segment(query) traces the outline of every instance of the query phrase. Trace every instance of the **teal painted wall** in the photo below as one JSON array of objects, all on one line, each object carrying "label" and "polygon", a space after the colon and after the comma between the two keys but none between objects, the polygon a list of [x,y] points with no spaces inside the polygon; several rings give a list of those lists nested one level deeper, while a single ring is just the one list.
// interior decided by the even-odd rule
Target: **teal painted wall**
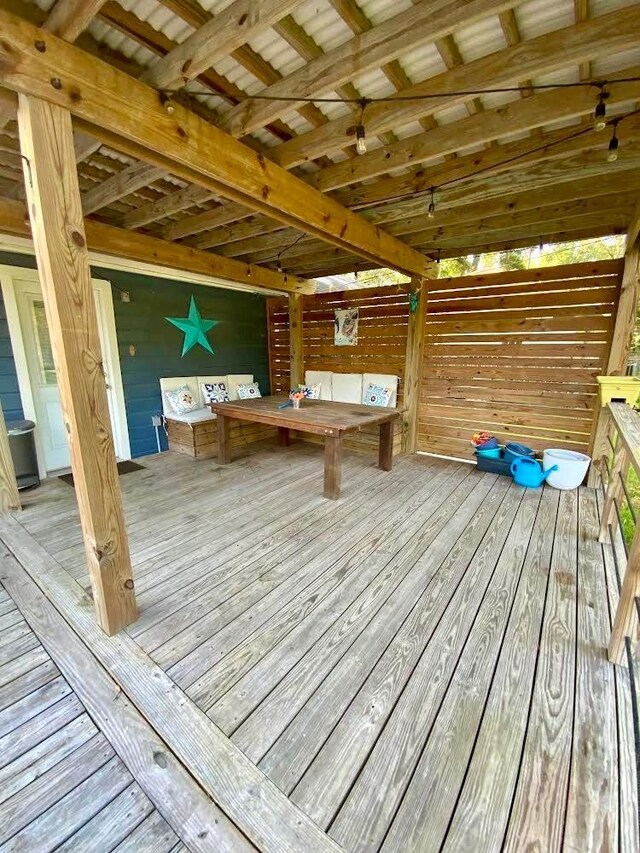
[{"label": "teal painted wall", "polygon": [[[266,306],[262,296],[93,267],[94,278],[107,279],[112,285],[117,334],[132,457],[156,452],[156,437],[150,418],[162,410],[159,381],[162,376],[240,373],[253,373],[263,393],[269,393]],[[23,417],[4,307],[0,304],[0,396],[7,420]],[[208,335],[215,352],[214,356],[198,345],[181,358],[183,334],[165,320],[166,316],[186,316],[192,294],[203,317],[220,322]],[[34,268],[34,259],[28,256],[0,253],[0,264]],[[129,291],[130,303],[121,301],[121,290]],[[167,448],[164,431],[160,430],[162,447]],[[135,355],[131,355],[129,347],[135,347]]]}]

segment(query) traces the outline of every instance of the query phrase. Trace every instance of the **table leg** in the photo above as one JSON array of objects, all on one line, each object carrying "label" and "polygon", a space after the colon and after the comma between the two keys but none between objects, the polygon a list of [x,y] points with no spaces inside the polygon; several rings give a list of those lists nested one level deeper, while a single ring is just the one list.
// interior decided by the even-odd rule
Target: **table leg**
[{"label": "table leg", "polygon": [[378,467],[383,470],[388,471],[392,470],[393,458],[393,421],[389,420],[380,424],[379,451],[379,456]]},{"label": "table leg", "polygon": [[218,452],[218,463],[222,465],[227,464],[231,461],[230,434],[229,427],[229,418],[217,414],[217,430]]},{"label": "table leg", "polygon": [[290,432],[289,428],[285,427],[278,427],[278,433],[279,445],[284,447],[289,446],[291,442],[290,437]]},{"label": "table leg", "polygon": [[324,497],[329,499],[336,500],[340,497],[341,475],[342,449],[342,440],[340,436],[326,436],[325,441],[324,466]]}]

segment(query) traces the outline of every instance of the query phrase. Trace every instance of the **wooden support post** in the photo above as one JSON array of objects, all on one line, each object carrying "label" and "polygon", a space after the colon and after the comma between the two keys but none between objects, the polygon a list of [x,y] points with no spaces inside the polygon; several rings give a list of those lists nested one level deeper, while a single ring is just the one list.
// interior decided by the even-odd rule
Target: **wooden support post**
[{"label": "wooden support post", "polygon": [[21,505],[14,466],[10,451],[5,421],[1,404],[0,407],[0,514],[4,514],[21,509]]},{"label": "wooden support post", "polygon": [[610,661],[615,664],[622,665],[625,661],[625,637],[635,638],[638,622],[636,606],[636,599],[640,594],[640,525],[637,525],[629,551],[626,569],[623,580],[608,649],[608,656]]},{"label": "wooden support post", "polygon": [[[606,375],[624,375],[631,346],[632,335],[635,328],[637,304],[640,291],[640,250],[637,244],[631,246],[626,253],[623,274],[610,351],[607,366]],[[597,414],[597,422],[592,443],[591,454],[593,461],[590,470],[587,485],[595,488],[599,484],[601,475],[602,456],[606,453],[606,441],[608,422],[606,407],[602,407]]]},{"label": "wooden support post", "polygon": [[301,294],[292,294],[289,295],[289,319],[290,341],[290,383],[291,389],[295,388],[304,381],[303,327],[303,298]]},{"label": "wooden support post", "polygon": [[[413,301],[410,307],[405,358],[404,391],[404,404],[402,450],[405,454],[415,453],[418,441],[419,410],[423,370],[427,304],[428,297],[427,280],[417,278],[412,280]],[[414,302],[417,295],[417,304]]]},{"label": "wooden support post", "polygon": [[98,622],[106,633],[113,634],[137,618],[135,595],[109,412],[76,167],[71,119],[67,110],[28,95],[19,95],[18,115],[21,151],[24,158],[24,174],[31,226],[66,428],[68,433],[73,476]]}]

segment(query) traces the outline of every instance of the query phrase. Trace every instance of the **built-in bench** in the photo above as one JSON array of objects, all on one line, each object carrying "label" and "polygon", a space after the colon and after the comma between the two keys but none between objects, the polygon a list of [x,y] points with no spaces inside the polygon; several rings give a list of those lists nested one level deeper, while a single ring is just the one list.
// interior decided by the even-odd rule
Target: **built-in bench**
[{"label": "built-in bench", "polygon": [[[206,405],[203,390],[203,384],[225,383],[230,400],[238,400],[238,385],[252,383],[255,377],[249,374],[231,374],[233,375],[172,377],[160,379],[164,420],[170,450],[204,460],[218,455],[216,417]],[[348,403],[364,403],[367,390],[370,384],[383,386],[392,390],[388,405],[396,407],[399,381],[397,376],[386,374],[345,374],[308,370],[305,374],[305,383],[309,386],[320,386],[320,399]],[[232,447],[250,444],[259,440],[275,438],[276,432],[271,426],[231,421],[230,434]],[[378,454],[378,428],[365,428],[360,432],[346,436],[344,442],[345,448],[369,454]],[[179,415],[172,411],[165,392],[176,390],[184,385],[188,386],[199,405],[194,411]],[[402,438],[402,424],[399,418],[394,425],[394,456],[401,452]],[[306,433],[294,433],[295,437],[308,441],[323,442],[322,438]]]},{"label": "built-in bench", "polygon": [[[348,373],[339,373],[328,371],[306,370],[305,375],[305,384],[311,387],[320,385],[320,399],[331,401],[349,403],[367,403],[366,394],[370,385],[379,385],[392,391],[388,404],[389,407],[397,407],[399,377],[391,374]],[[379,432],[377,427],[365,427],[359,432],[345,436],[343,446],[354,451],[374,455],[378,453],[378,444]],[[394,456],[402,452],[402,419],[398,418],[394,423],[394,439],[393,450]],[[295,433],[296,437],[306,441],[322,442],[322,438],[308,433]]]},{"label": "built-in bench", "polygon": [[[160,379],[164,423],[168,438],[169,450],[200,459],[217,457],[217,428],[216,417],[205,404],[202,386],[206,383],[225,383],[230,400],[238,400],[237,385],[251,383],[255,380],[252,374],[231,374],[233,375],[170,377]],[[276,432],[272,427],[256,424],[233,422],[230,429],[232,446],[246,445],[267,438],[275,438]],[[176,390],[184,385],[188,386],[199,405],[194,411],[179,415],[172,411],[165,392]]]}]

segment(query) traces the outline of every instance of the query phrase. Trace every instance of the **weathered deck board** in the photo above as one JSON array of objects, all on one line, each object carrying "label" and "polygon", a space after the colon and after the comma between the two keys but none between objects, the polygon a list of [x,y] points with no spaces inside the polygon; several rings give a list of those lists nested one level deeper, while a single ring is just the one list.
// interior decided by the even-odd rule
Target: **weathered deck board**
[{"label": "weathered deck board", "polygon": [[618,756],[616,722],[617,715],[614,676],[614,667],[607,661],[607,646],[611,629],[606,599],[606,581],[603,566],[602,546],[597,542],[598,520],[595,491],[582,490],[579,495],[578,588],[576,685],[573,746],[564,848],[569,851],[606,849],[618,841]]},{"label": "weathered deck board", "polygon": [[575,687],[577,565],[578,505],[577,492],[570,491],[561,493],[537,669],[525,746],[504,850],[516,853],[530,845],[549,851],[560,850],[562,846],[570,765]]},{"label": "weathered deck board", "polygon": [[[345,455],[346,488],[338,505],[324,502],[313,483],[319,450],[301,442],[285,449],[266,447],[226,469],[168,454],[149,458],[147,470],[121,479],[142,610],[140,621],[109,642],[96,631],[83,587],[86,582],[72,489],[57,482],[29,495],[29,511],[0,525],[3,538],[136,707],[208,792],[217,791],[235,820],[261,850],[302,850],[391,851],[471,850],[626,851],[637,851],[637,796],[628,674],[607,664],[602,655],[617,597],[613,551],[597,543],[596,495],[592,493],[521,489],[505,478],[479,474],[468,466],[426,457],[400,458],[391,473],[380,472],[367,457]],[[11,745],[0,776],[10,786],[0,809],[65,760],[72,742],[85,749],[95,739],[82,724],[83,709],[54,663],[40,664],[24,622],[0,589],[0,619],[9,618],[0,635],[0,665],[17,676],[6,685],[15,701],[0,713],[0,747]],[[111,796],[95,812],[79,803],[82,822],[57,835],[64,809],[60,804],[51,834],[65,850],[99,849],[104,838],[119,853],[176,853],[185,847],[150,803],[143,786],[129,778],[108,779],[113,755],[101,765]],[[51,809],[34,815],[30,827],[45,826]],[[54,516],[56,532],[49,540],[47,525]]]}]

